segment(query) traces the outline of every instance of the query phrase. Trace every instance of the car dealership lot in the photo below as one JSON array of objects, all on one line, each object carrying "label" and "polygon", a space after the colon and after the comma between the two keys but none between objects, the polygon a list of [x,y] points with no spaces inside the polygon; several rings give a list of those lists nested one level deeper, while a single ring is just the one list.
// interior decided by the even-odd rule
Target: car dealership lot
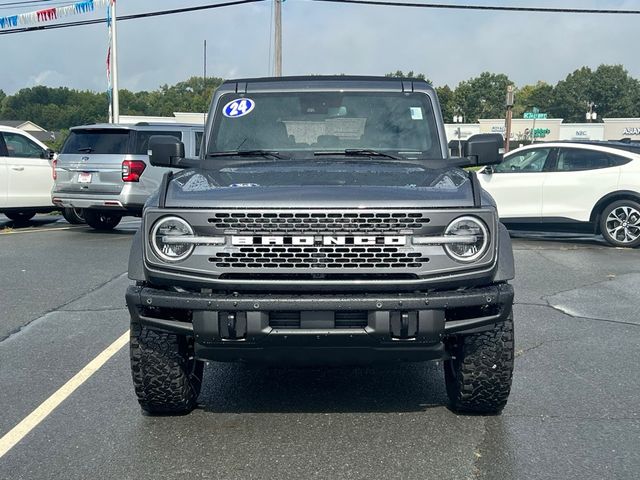
[{"label": "car dealership lot", "polygon": [[[269,369],[220,364],[208,364],[199,410],[182,417],[142,417],[131,386],[127,347],[123,348],[0,459],[0,478],[26,479],[55,478],[452,478],[508,479],[513,478],[636,478],[640,467],[640,387],[636,368],[640,360],[640,250],[613,249],[596,237],[518,233],[513,240],[516,259],[516,366],[512,396],[501,417],[458,416],[447,410],[441,367],[435,364],[403,365],[383,368]],[[111,233],[100,233],[44,215],[22,229],[0,215],[1,303],[0,344],[0,438],[129,329],[124,302],[128,248],[139,221],[128,217]]]}]

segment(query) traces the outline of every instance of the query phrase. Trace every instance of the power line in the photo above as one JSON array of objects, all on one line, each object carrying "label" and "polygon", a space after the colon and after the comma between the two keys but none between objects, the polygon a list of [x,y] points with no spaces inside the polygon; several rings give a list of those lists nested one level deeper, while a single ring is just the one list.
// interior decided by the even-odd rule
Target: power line
[{"label": "power line", "polygon": [[[174,9],[119,16],[117,19],[118,22],[135,19],[169,15],[183,13],[212,9],[230,6],[254,3],[259,3],[267,0],[235,0],[221,3],[204,5]],[[3,35],[55,29],[106,23],[106,19],[93,19],[91,20],[85,20],[46,25],[39,25],[21,28],[16,28],[8,30],[0,30],[0,35]]]},{"label": "power line", "polygon": [[407,7],[437,9],[472,10],[519,12],[552,13],[568,13],[591,14],[615,14],[640,15],[640,10],[593,9],[567,8],[545,7],[527,7],[505,6],[473,5],[440,4],[430,3],[400,2],[394,2],[379,0],[309,0],[315,2],[322,2],[344,4],[350,4],[382,6]]},{"label": "power line", "polygon": [[0,4],[0,10],[10,10],[20,9],[39,7],[51,7],[63,5],[72,5],[75,3],[71,0],[33,0],[34,2],[41,3],[40,5],[29,5],[17,6],[13,4]]},{"label": "power line", "polygon": [[0,7],[9,6],[15,6],[32,4],[37,3],[45,3],[51,1],[49,0],[22,0],[24,1],[19,1],[3,3],[0,3]]},{"label": "power line", "polygon": [[[308,0],[314,2],[363,5],[439,9],[464,10],[494,11],[517,12],[552,13],[602,14],[631,15],[640,15],[640,10],[592,9],[562,8],[548,7],[524,7],[477,5],[461,5],[405,2],[392,2],[380,0]],[[235,0],[222,3],[197,6],[127,15],[119,17],[118,21],[137,19],[191,12],[252,3],[260,3],[268,0]],[[5,30],[0,30],[0,35],[73,27],[104,23],[104,18],[35,26]],[[39,2],[48,0],[25,0],[25,2],[13,2],[17,3],[25,3],[26,1]],[[0,4],[1,7],[10,4]]]}]

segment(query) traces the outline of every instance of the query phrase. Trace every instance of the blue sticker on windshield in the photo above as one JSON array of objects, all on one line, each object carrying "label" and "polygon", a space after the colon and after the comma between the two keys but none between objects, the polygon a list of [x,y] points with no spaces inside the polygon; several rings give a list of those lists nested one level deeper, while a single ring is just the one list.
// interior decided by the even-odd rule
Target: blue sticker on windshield
[{"label": "blue sticker on windshield", "polygon": [[226,104],[223,109],[223,116],[231,118],[235,118],[244,116],[248,114],[253,110],[255,106],[255,102],[251,99],[247,98],[240,98],[232,101]]}]

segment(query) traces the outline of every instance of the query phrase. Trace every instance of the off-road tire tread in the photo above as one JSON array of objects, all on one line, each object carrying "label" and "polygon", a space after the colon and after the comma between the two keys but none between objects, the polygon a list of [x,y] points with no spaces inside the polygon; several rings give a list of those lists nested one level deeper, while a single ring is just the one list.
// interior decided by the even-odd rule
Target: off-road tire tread
[{"label": "off-road tire tread", "polygon": [[197,398],[200,392],[203,362],[196,361],[196,366],[193,372],[189,371],[188,355],[184,346],[185,339],[177,335],[148,329],[137,324],[131,324],[130,350],[131,368],[135,392],[142,409],[151,414],[170,414],[187,413],[195,407]]},{"label": "off-road tire tread", "polygon": [[455,345],[451,345],[450,353],[457,358],[445,361],[445,377],[451,409],[458,412],[471,412],[489,414],[496,414],[501,412],[507,402],[511,387],[514,362],[514,347],[513,318],[511,313],[506,320],[496,325],[492,330],[458,337],[454,339]]}]

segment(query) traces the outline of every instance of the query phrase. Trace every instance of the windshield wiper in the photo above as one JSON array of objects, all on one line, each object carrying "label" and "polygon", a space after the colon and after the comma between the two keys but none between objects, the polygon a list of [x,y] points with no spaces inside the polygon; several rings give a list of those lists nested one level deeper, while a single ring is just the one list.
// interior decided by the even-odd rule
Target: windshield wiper
[{"label": "windshield wiper", "polygon": [[78,152],[86,153],[90,153],[94,151],[95,150],[91,147],[85,147],[77,149]]},{"label": "windshield wiper", "polygon": [[336,155],[353,156],[382,157],[396,160],[400,160],[403,158],[382,152],[374,150],[368,149],[344,149],[346,150],[326,151],[320,151],[314,152],[314,156],[334,156]]},{"label": "windshield wiper", "polygon": [[239,150],[235,151],[217,152],[208,153],[206,157],[226,157],[230,156],[249,157],[261,157],[281,159],[287,159],[290,157],[282,156],[278,151],[262,150]]}]

